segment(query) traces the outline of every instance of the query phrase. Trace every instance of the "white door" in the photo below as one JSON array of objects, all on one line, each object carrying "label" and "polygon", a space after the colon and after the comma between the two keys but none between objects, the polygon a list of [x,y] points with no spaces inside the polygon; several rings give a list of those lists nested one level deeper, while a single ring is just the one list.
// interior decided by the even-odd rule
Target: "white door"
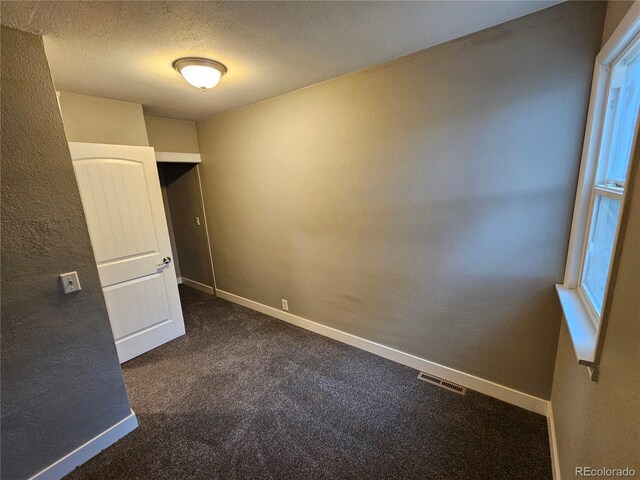
[{"label": "white door", "polygon": [[184,325],[170,243],[153,148],[145,147],[69,142],[69,146],[111,325],[120,361],[124,362],[184,334]]}]

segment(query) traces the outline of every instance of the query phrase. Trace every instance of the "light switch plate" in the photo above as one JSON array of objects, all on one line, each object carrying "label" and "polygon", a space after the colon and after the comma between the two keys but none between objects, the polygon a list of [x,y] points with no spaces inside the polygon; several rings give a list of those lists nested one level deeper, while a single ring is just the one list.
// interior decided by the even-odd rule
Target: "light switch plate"
[{"label": "light switch plate", "polygon": [[73,271],[59,275],[65,295],[71,293],[81,290],[81,286],[79,281],[77,272]]}]

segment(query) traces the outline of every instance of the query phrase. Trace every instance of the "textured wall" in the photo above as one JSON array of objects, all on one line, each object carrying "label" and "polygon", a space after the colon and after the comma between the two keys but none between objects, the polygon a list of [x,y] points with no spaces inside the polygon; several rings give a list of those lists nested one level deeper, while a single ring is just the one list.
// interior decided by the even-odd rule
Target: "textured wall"
[{"label": "textured wall", "polygon": [[[180,275],[187,278],[213,287],[209,253],[207,242],[200,190],[197,173],[197,166],[192,164],[162,163],[157,165],[162,173],[163,185],[166,191],[176,246],[176,252],[179,259],[180,269]],[[195,220],[196,215],[201,218],[201,225],[196,225]]]},{"label": "textured wall", "polygon": [[605,7],[601,3],[568,2],[493,28],[363,71],[216,116],[196,124],[203,161],[201,171],[218,288],[278,308],[285,297],[294,314],[544,398],[549,398],[560,322],[560,311],[553,285],[562,278],[594,58],[600,46]]},{"label": "textured wall", "polygon": [[[591,382],[586,367],[578,365],[570,337],[564,321],[561,330],[553,386],[552,400],[560,465],[562,478],[574,478],[575,466],[610,467],[631,467],[640,473],[640,383],[638,375],[640,364],[640,297],[637,292],[640,281],[640,144],[634,156],[634,178],[629,179],[630,190],[625,207],[628,222],[622,229],[624,233],[615,280],[615,287],[601,360],[598,383]],[[607,28],[604,34],[605,42],[629,8],[630,3],[610,2],[607,11]]]},{"label": "textured wall", "polygon": [[83,95],[67,92],[60,92],[60,106],[62,113],[65,131],[68,141],[81,142],[148,146],[149,143],[141,104]]},{"label": "textured wall", "polygon": [[144,117],[150,146],[154,147],[155,151],[166,152],[199,153],[198,143],[195,125],[193,121],[182,120],[146,115]]},{"label": "textured wall", "polygon": [[[41,38],[2,26],[1,88],[2,220],[2,289],[1,310],[2,363],[1,380],[2,478],[9,480],[29,477],[127,416],[130,410],[118,360],[64,132]],[[63,295],[57,274],[77,269],[83,290],[77,294]]]}]

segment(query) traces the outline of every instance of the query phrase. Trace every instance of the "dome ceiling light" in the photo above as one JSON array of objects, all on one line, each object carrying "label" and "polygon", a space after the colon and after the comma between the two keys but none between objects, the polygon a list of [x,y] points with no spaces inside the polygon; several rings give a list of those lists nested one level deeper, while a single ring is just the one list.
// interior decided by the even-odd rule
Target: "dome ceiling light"
[{"label": "dome ceiling light", "polygon": [[181,74],[187,82],[196,87],[203,90],[212,88],[218,84],[222,76],[227,72],[227,68],[222,64],[211,59],[195,57],[179,58],[173,62],[173,68]]}]

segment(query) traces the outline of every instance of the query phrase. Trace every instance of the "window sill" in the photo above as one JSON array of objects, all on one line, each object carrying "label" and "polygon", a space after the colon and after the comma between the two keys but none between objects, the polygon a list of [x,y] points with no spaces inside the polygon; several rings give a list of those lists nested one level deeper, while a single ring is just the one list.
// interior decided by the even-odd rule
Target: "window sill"
[{"label": "window sill", "polygon": [[587,307],[578,293],[576,289],[570,289],[560,284],[556,284],[556,288],[570,335],[579,364],[585,365],[591,367],[596,367],[596,361],[597,331],[592,321]]}]

